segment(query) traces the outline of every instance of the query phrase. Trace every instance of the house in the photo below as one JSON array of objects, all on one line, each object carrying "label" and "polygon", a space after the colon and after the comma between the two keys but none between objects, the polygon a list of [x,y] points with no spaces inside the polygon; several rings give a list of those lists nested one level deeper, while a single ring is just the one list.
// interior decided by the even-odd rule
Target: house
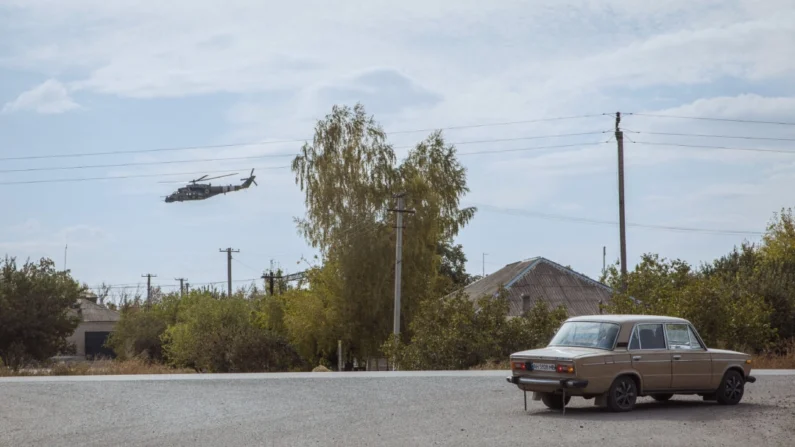
[{"label": "house", "polygon": [[70,311],[71,315],[76,315],[82,320],[72,335],[68,337],[67,341],[74,344],[76,348],[76,356],[92,359],[98,356],[105,357],[116,357],[111,349],[104,347],[104,344],[120,318],[120,313],[97,303],[97,296],[88,291],[83,297],[78,299]]},{"label": "house", "polygon": [[506,289],[509,305],[508,317],[519,316],[533,307],[538,300],[543,300],[552,308],[562,305],[566,306],[569,316],[591,315],[601,313],[600,304],[606,304],[612,297],[613,289],[580,273],[542,257],[536,257],[507,265],[493,273],[465,287],[462,291],[473,301],[485,295],[496,295],[501,285]]}]

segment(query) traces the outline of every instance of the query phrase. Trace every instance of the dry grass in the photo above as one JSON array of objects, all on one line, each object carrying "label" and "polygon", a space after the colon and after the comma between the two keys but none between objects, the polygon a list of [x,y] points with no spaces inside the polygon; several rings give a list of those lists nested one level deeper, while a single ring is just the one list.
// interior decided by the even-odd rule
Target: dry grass
[{"label": "dry grass", "polygon": [[30,369],[24,369],[14,372],[7,368],[0,367],[0,377],[5,376],[55,376],[78,375],[126,375],[149,374],[173,374],[196,373],[191,369],[177,369],[139,359],[132,359],[124,361],[106,360],[101,360],[86,362],[57,363],[49,367]]},{"label": "dry grass", "polygon": [[510,361],[498,361],[496,362],[489,362],[474,366],[469,368],[471,370],[510,370]]},{"label": "dry grass", "polygon": [[752,367],[755,369],[795,369],[795,339],[789,341],[776,351],[753,356],[752,363]]}]

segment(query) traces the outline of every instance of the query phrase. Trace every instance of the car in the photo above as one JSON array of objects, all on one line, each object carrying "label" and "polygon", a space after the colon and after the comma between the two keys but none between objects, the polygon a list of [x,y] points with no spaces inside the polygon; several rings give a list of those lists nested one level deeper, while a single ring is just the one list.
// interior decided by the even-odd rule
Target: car
[{"label": "car", "polygon": [[635,315],[591,315],[567,318],[545,348],[522,351],[510,355],[511,376],[506,379],[524,392],[525,411],[527,407],[527,391],[533,392],[532,399],[542,401],[548,408],[564,411],[572,396],[594,399],[594,404],[613,412],[632,411],[639,396],[650,396],[657,401],[666,401],[677,395],[698,395],[722,405],[736,405],[742,400],[746,383],[754,383],[756,379],[750,375],[752,362],[749,354],[728,350],[708,348],[691,322],[685,319],[667,316]]}]

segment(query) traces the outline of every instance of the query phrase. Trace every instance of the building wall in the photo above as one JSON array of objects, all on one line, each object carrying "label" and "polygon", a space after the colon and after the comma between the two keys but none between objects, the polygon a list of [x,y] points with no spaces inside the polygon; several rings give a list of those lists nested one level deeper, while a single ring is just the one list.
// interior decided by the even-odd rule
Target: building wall
[{"label": "building wall", "polygon": [[82,322],[71,336],[67,338],[67,341],[76,345],[77,349],[76,355],[81,356],[85,356],[85,333],[97,331],[100,332],[106,332],[113,331],[117,322],[92,322]]}]

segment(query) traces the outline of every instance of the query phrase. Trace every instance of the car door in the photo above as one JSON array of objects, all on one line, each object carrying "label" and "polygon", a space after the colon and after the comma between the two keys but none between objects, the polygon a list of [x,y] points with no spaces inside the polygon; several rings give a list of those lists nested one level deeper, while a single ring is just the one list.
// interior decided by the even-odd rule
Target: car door
[{"label": "car door", "polygon": [[663,324],[651,323],[636,324],[630,339],[629,352],[633,367],[642,377],[644,391],[670,390],[671,386],[672,372],[672,356],[666,344]]},{"label": "car door", "polygon": [[665,325],[668,347],[672,354],[672,388],[680,390],[705,390],[710,388],[712,370],[711,357],[694,333],[690,325],[682,323],[670,323]]}]

